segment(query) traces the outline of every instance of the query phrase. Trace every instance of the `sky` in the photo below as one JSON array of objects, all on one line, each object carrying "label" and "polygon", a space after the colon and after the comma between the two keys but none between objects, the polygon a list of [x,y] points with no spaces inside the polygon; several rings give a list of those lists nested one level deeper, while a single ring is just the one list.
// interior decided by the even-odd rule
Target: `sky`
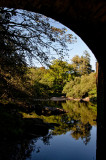
[{"label": "sky", "polygon": [[80,37],[76,36],[77,38],[77,42],[73,44],[70,45],[70,47],[72,50],[70,52],[70,58],[71,60],[73,56],[74,57],[76,55],[82,56],[83,55],[85,50],[89,52],[88,53],[90,54],[91,61],[90,62],[92,66],[92,69],[95,70],[96,70],[96,61],[97,61],[94,55],[87,45],[83,42],[85,41],[82,41],[82,39]]},{"label": "sky", "polygon": [[[49,22],[51,26],[56,27],[61,29],[62,28],[66,28],[67,31],[66,34],[71,34],[74,36],[72,37],[77,37],[77,42],[71,44],[67,43],[67,44],[69,51],[68,53],[69,57],[65,57],[64,60],[66,60],[70,63],[71,63],[71,59],[76,55],[79,55],[81,57],[84,53],[85,50],[89,53],[91,57],[91,61],[92,69],[95,70],[96,66],[96,59],[94,55],[90,49],[88,47],[81,39],[80,37],[71,30],[65,26],[58,22],[50,18],[49,17]],[[41,66],[39,62],[35,61],[34,64],[38,67],[40,67]],[[56,55],[56,53],[54,53],[52,50],[50,52],[52,53],[49,53],[53,55],[53,57],[58,58]],[[21,21],[22,18],[20,17],[18,17],[18,21]],[[21,10],[18,11],[21,13]],[[43,17],[46,18],[46,16]],[[17,19],[16,20],[17,22]]]},{"label": "sky", "polygon": [[90,54],[91,61],[90,62],[92,66],[92,69],[95,70],[96,70],[96,61],[97,61],[94,55],[90,49],[89,48],[80,37],[71,30],[65,26],[58,22],[53,20],[51,20],[51,25],[53,25],[58,28],[63,28],[64,26],[67,30],[67,33],[69,33],[76,37],[77,37],[77,42],[74,43],[69,45],[68,46],[70,50],[69,53],[69,58],[68,58],[70,62],[70,58],[71,60],[75,55],[82,56],[83,55],[85,50],[88,51],[89,55]]},{"label": "sky", "polygon": [[[69,57],[66,56],[65,60],[66,60],[70,63],[71,63],[71,59],[76,55],[80,56],[81,57],[84,53],[85,49],[90,55],[91,62],[90,60],[90,62],[92,66],[93,71],[94,70],[96,70],[96,59],[94,55],[90,49],[89,48],[80,37],[71,30],[62,24],[50,18],[50,25],[54,27],[61,28],[59,29],[64,28],[68,29],[67,30],[66,34],[71,34],[75,37],[77,37],[77,42],[70,44],[67,43],[68,49],[69,47],[69,53],[68,51]],[[38,67],[42,66],[37,62],[36,61],[37,67]],[[57,58],[58,58],[55,53],[54,52],[54,57]],[[53,55],[53,51],[51,51],[52,53]]]}]

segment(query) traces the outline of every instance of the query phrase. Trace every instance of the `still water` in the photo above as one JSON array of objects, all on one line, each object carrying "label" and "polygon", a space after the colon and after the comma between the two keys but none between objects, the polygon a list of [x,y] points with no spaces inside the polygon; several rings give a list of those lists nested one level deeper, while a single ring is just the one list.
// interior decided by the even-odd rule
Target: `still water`
[{"label": "still water", "polygon": [[[47,123],[54,123],[53,129],[49,129],[48,134],[43,137],[41,137],[33,139],[33,150],[30,155],[26,160],[71,160],[69,159],[76,160],[95,160],[96,158],[96,120],[95,122],[96,116],[96,104],[95,106],[90,103],[83,103],[67,101],[66,102],[58,103],[55,102],[54,106],[63,108],[68,113],[57,115],[51,115],[45,116],[47,115],[41,115],[37,117],[44,119],[43,120]],[[31,117],[37,116],[35,112],[32,112]],[[29,115],[25,114],[23,115],[26,117]]]},{"label": "still water", "polygon": [[92,127],[91,131],[90,132],[90,142],[85,145],[82,139],[80,138],[77,140],[74,139],[71,135],[71,131],[69,131],[64,134],[54,136],[53,135],[51,140],[50,138],[49,144],[46,144],[42,142],[42,138],[39,138],[37,142],[35,141],[34,145],[34,150],[31,154],[31,156],[26,160],[71,160],[69,159],[76,160],[95,160],[96,158],[96,127]]},{"label": "still water", "polygon": [[[7,111],[1,114],[5,116],[5,118],[1,117],[1,122],[3,122],[0,133],[1,133],[0,139],[1,144],[0,147],[0,160],[5,160],[3,159],[12,160],[96,160],[96,126],[97,108],[96,104],[88,103],[84,103],[73,101],[68,100],[61,102],[50,102],[52,101],[39,102],[37,101],[34,105],[34,107],[24,109],[26,110],[20,109],[18,112],[18,117],[15,116],[14,118],[7,116]],[[13,138],[14,134],[18,134],[17,138]],[[11,112],[9,111],[8,113],[16,112],[14,108]],[[14,129],[14,122],[16,127]],[[8,125],[6,124],[10,121]],[[2,133],[3,129],[3,135]]]}]

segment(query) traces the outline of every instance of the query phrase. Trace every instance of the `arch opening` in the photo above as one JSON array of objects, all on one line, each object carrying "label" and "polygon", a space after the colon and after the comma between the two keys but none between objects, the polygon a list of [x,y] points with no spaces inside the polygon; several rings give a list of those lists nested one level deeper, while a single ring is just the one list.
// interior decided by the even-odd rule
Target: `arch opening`
[{"label": "arch opening", "polygon": [[[83,2],[80,0],[74,2],[72,1],[65,3],[63,0],[60,4],[58,0],[52,3],[53,2],[47,1],[41,2],[40,0],[36,2],[34,0],[32,3],[28,3],[23,1],[17,3],[13,0],[11,1],[4,1],[0,2],[0,5],[3,6],[19,8],[35,11],[42,13],[56,19],[64,24],[73,30],[85,41],[87,45],[91,48],[99,62],[100,65],[99,70],[99,75],[98,82],[99,80],[98,87],[98,113],[100,113],[102,109],[102,114],[98,114],[98,137],[104,137],[105,129],[105,113],[104,101],[104,97],[105,75],[105,56],[104,52],[105,48],[105,39],[106,35],[105,28],[105,8],[105,4],[106,2],[104,0],[100,1],[94,1],[96,2],[89,1]],[[99,138],[98,153],[98,157],[99,156],[104,153],[104,140]],[[87,34],[85,28],[89,28],[88,32]],[[71,18],[67,20],[67,16]],[[64,9],[62,9],[62,6],[64,6]],[[84,9],[83,5],[84,6],[86,7]],[[103,126],[104,126],[104,127],[100,127]]]},{"label": "arch opening", "polygon": [[[75,139],[79,139],[77,138],[82,137],[84,144],[87,144],[89,141],[90,131],[91,127],[90,123],[86,122],[83,120],[80,122],[75,122],[78,120],[74,119],[71,119],[71,124],[76,123],[76,130],[72,135]],[[68,73],[67,75],[71,74],[68,72],[74,72],[76,71],[72,70],[72,66],[68,65],[68,63],[61,58],[63,58],[63,54],[62,53],[58,55],[60,56],[56,62],[56,60],[54,60],[54,63],[52,61],[52,64],[48,66],[50,67],[46,69],[44,67],[40,68],[40,73],[36,68],[35,70],[37,71],[36,74],[41,74],[42,77],[43,72],[46,76],[48,70],[51,69],[53,70],[53,66],[51,65],[54,65],[57,62],[57,69],[51,74],[56,73],[56,71],[61,65],[62,62],[63,70],[65,69],[66,69],[66,73]],[[81,61],[78,63],[80,63],[85,60],[86,60],[86,62],[89,61],[89,54],[87,58],[87,52],[84,57],[84,55],[80,57],[77,56],[78,61]],[[57,28],[55,27],[51,29],[54,29],[56,33],[57,29],[58,29],[59,34],[63,36],[64,33],[65,35],[65,30],[67,29],[60,29],[60,30]],[[85,73],[83,74],[82,71],[82,69],[80,73],[77,69],[76,75],[77,74],[77,78],[79,76],[78,83],[79,83],[80,79],[81,76],[89,73]],[[71,42],[72,44],[72,41],[69,41],[72,37],[73,38],[72,34],[67,34],[69,35],[64,37],[67,38],[64,40]],[[65,111],[58,108],[56,109],[58,110],[54,111],[55,113],[60,112],[64,113]],[[58,83],[56,83],[56,93],[58,90],[58,94],[60,92],[57,88],[60,83],[62,84],[62,82]],[[49,110],[49,112],[53,112],[53,111],[54,110],[50,111],[50,107],[49,109],[47,108],[43,108],[44,115],[47,109]],[[16,32],[16,30],[15,30],[14,34],[18,33],[19,37],[22,37],[21,33]],[[78,110],[81,107],[82,111],[83,109],[83,105],[82,107],[80,103],[80,107],[78,105]],[[12,15],[6,14],[7,18],[7,22],[9,19],[7,17]],[[62,68],[60,68],[60,70],[57,76],[59,76],[59,73],[62,71]],[[9,79],[10,77],[10,75],[6,75],[7,77],[5,78]],[[35,68],[31,67],[32,73],[34,73],[33,70]],[[83,116],[80,112],[76,114],[80,114],[82,118]],[[38,86],[35,85],[35,88],[39,89]],[[41,86],[41,88],[46,87],[44,83],[44,86]],[[75,108],[76,103],[74,104],[70,104],[73,105]],[[90,77],[85,77],[89,79],[88,80],[92,78]],[[56,76],[57,82],[59,82],[59,78],[58,80]],[[90,73],[92,72],[91,68],[88,69],[90,69]],[[28,118],[30,117],[27,115],[23,115],[26,116]],[[45,138],[49,138],[50,135],[49,135]],[[38,17],[36,17],[37,19],[37,21],[39,21]],[[6,46],[7,45],[7,41],[5,41]],[[17,63],[15,67],[17,67],[18,62],[18,60]],[[41,84],[37,82],[37,85],[39,85]],[[18,85],[20,81],[21,80],[18,80]],[[63,73],[60,76],[64,76]],[[68,82],[70,77],[68,76]],[[62,77],[61,82],[62,80],[65,77]],[[27,88],[27,91],[29,91],[29,88]],[[85,96],[82,98],[85,98],[86,95],[82,95]],[[84,127],[82,124],[80,123],[84,123]],[[46,88],[46,92],[48,89],[49,88]],[[13,24],[17,22],[13,22],[12,22]],[[63,47],[65,47],[63,42]],[[17,47],[19,51],[19,48],[16,46],[14,47]],[[75,68],[78,68],[79,70],[79,66]],[[74,79],[74,77],[72,77],[70,78]],[[64,108],[64,106],[66,105],[62,104]],[[97,116],[93,113],[95,117]],[[14,15],[15,11],[14,10],[14,13],[12,12]],[[22,25],[25,25],[23,22]],[[38,38],[40,37],[37,34]],[[50,38],[52,37],[49,34]],[[14,93],[14,90],[11,91]],[[20,25],[19,23],[18,21],[18,25]],[[20,31],[22,32],[22,28]],[[24,36],[26,32],[27,31],[25,31]],[[88,63],[88,65],[90,65],[89,62]],[[51,76],[49,74],[49,77],[47,79]],[[85,112],[89,112],[88,110]],[[46,142],[47,143],[48,143],[47,139]],[[69,68],[67,67],[70,67],[70,71]],[[54,39],[51,40],[54,41]],[[22,61],[23,64],[24,61]],[[21,75],[23,74],[21,73],[20,73]],[[23,96],[22,93],[21,96]],[[57,105],[56,102],[55,105]],[[76,104],[79,105],[79,103]],[[41,150],[39,149],[38,149],[39,151]],[[11,8],[9,11],[10,12]],[[16,28],[17,30],[17,25]],[[73,41],[74,43],[74,41],[72,38]],[[22,39],[21,41],[23,42]],[[24,65],[23,68],[25,67]],[[16,76],[15,78],[17,79]],[[66,76],[65,79],[66,81]],[[83,80],[85,81],[84,78]],[[10,99],[11,100],[13,97]],[[63,118],[62,121],[64,118],[63,116]],[[89,120],[90,121],[92,118]],[[70,121],[66,122],[67,123]],[[78,129],[79,126],[79,131]],[[73,130],[74,132],[74,127]],[[80,129],[83,128],[82,130]],[[77,134],[75,133],[78,132]],[[19,12],[21,12],[20,10]],[[29,14],[28,16],[30,16]],[[11,20],[13,21],[13,19]],[[61,38],[60,40],[62,40]],[[26,46],[22,46],[24,47]],[[25,49],[27,48],[23,48]],[[16,59],[17,60],[17,56]],[[23,58],[25,57],[21,57]],[[21,59],[23,60],[25,59]],[[33,76],[32,74],[31,76]],[[35,79],[34,81],[36,81]],[[31,83],[33,83],[32,81]],[[24,96],[26,96],[25,94]],[[84,101],[83,99],[82,101]],[[47,112],[46,114],[48,114]],[[38,118],[37,116],[36,118]],[[42,125],[44,125],[43,123]],[[47,127],[46,125],[45,127]],[[52,127],[54,127],[53,125]],[[42,23],[43,25],[43,22]],[[13,29],[13,26],[12,27]],[[76,38],[75,39],[76,41]],[[8,41],[9,43],[9,40]],[[13,56],[13,53],[12,54]],[[47,62],[47,59],[46,60]],[[83,64],[84,66],[84,63]],[[67,69],[68,68],[68,71]],[[78,74],[81,74],[79,75]],[[24,89],[23,90],[24,92]],[[16,93],[16,90],[15,91]],[[41,90],[40,91],[41,93]],[[27,102],[28,104],[28,101]],[[68,107],[68,104],[67,105]],[[31,114],[32,116],[32,113]],[[82,135],[83,134],[85,135]]]}]

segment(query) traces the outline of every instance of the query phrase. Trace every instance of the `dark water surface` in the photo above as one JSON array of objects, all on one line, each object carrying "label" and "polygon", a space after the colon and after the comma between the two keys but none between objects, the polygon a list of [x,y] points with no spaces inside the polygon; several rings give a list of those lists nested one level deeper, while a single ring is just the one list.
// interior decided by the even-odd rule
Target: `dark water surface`
[{"label": "dark water surface", "polygon": [[[96,107],[89,103],[88,104],[76,102],[67,101],[65,102],[60,103],[62,104],[56,103],[57,107],[62,107],[65,111],[66,109],[67,113],[62,115],[56,115],[44,116],[42,117],[45,121],[46,122],[59,124],[59,126],[54,126],[54,128],[49,130],[48,134],[44,137],[41,137],[34,141],[33,140],[34,149],[31,154],[29,158],[25,159],[28,160],[71,160],[69,159],[76,160],[95,160],[96,158],[96,121],[95,123],[96,115]],[[34,113],[32,113],[32,116],[34,116]]]},{"label": "dark water surface", "polygon": [[76,160],[95,160],[96,158],[96,127],[92,127],[91,132],[90,130],[91,138],[89,142],[87,145],[84,144],[81,138],[80,138],[77,140],[74,139],[71,135],[71,131],[69,131],[64,134],[60,135],[52,136],[52,138],[49,143],[50,144],[45,144],[43,143],[41,138],[39,138],[37,142],[35,140],[35,151],[32,152],[30,158],[27,158],[27,160],[61,160],[71,160],[69,159]]},{"label": "dark water surface", "polygon": [[[18,112],[22,115],[22,119],[27,125],[27,130],[24,129],[27,136],[26,136],[20,139],[22,140],[10,141],[4,140],[0,152],[1,150],[3,156],[6,157],[7,160],[62,160],[96,160],[96,122],[97,110],[97,106],[91,103],[83,103],[71,101],[67,100],[68,101],[60,102],[37,102],[36,108],[38,108],[37,110],[33,109],[27,111],[27,112],[22,111]],[[65,109],[63,110],[67,112],[63,114],[61,114],[56,112],[52,112],[49,109],[50,106],[50,109],[55,107],[56,108]],[[45,110],[43,109],[41,108],[45,106],[49,108]],[[6,151],[6,153],[8,155],[4,155]]]}]

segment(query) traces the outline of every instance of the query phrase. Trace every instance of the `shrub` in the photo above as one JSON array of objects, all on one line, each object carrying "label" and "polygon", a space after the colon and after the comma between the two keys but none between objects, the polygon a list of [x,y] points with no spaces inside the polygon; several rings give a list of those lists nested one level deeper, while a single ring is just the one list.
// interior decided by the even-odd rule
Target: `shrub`
[{"label": "shrub", "polygon": [[88,75],[84,75],[80,77],[77,77],[73,80],[69,82],[65,85],[63,89],[63,93],[67,94],[66,95],[66,96],[76,98],[83,98],[89,96],[91,97],[94,96],[96,97],[96,78],[95,73],[92,73]]}]

